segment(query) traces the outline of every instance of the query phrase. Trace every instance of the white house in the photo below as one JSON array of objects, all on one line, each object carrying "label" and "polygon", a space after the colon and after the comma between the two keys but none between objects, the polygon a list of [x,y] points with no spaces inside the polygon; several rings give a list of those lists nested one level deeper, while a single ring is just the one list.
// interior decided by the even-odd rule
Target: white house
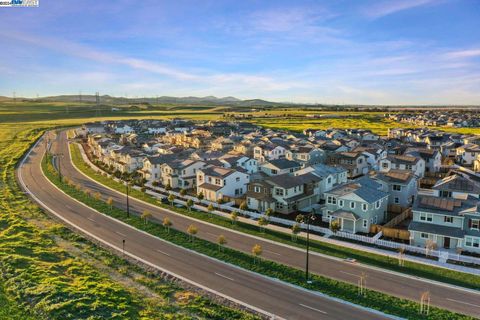
[{"label": "white house", "polygon": [[247,185],[249,182],[249,175],[245,173],[232,169],[215,166],[209,166],[211,167],[204,168],[197,171],[197,194],[203,193],[205,200],[216,201],[222,199],[226,196],[232,198],[238,198],[245,194],[247,190]]}]

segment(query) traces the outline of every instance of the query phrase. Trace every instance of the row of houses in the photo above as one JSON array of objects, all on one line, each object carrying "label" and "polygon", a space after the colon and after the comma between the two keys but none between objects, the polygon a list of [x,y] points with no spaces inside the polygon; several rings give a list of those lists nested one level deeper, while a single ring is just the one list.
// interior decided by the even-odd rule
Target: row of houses
[{"label": "row of houses", "polygon": [[[424,177],[439,174],[443,170],[442,161],[450,157],[444,155],[441,144],[436,143],[440,134],[423,129],[391,129],[388,137],[380,137],[366,130],[306,130],[301,134],[261,128],[236,122],[185,122],[177,121],[159,123],[129,122],[128,127],[121,121],[87,125],[77,134],[83,134],[94,157],[114,171],[140,176],[149,183],[175,189],[183,189],[192,194],[202,194],[206,200],[227,202],[237,204],[243,203],[251,210],[263,212],[270,208],[278,214],[289,215],[314,211],[324,223],[338,222],[342,231],[357,233],[369,233],[372,225],[386,223],[389,205],[412,209],[413,219],[409,227],[411,243],[422,246],[435,240],[435,244],[444,248],[461,248],[468,251],[475,251],[478,240],[474,229],[477,224],[471,206],[467,214],[464,210],[478,199],[477,189],[464,199],[457,191],[445,189],[446,183],[437,182],[431,190],[419,190],[419,183]],[[422,210],[428,207],[437,213],[444,207],[459,209],[458,227],[449,225],[450,219],[421,220]],[[450,134],[438,140],[446,142],[460,141],[472,144],[477,140],[471,136],[456,137]],[[444,179],[466,179],[471,182],[475,174],[471,169],[469,177],[458,171],[446,175]],[[456,229],[462,225],[461,233]]]},{"label": "row of houses", "polygon": [[461,111],[433,110],[422,112],[403,113],[387,114],[385,115],[388,119],[403,123],[407,123],[419,126],[436,126],[459,127],[480,127],[480,115],[476,112]]}]

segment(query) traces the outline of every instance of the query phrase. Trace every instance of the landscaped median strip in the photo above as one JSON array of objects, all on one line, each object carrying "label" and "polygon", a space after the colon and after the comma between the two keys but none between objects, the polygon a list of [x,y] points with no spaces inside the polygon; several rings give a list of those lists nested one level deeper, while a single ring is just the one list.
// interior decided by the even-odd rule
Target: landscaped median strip
[{"label": "landscaped median strip", "polygon": [[[364,264],[410,275],[471,289],[480,290],[480,276],[477,276],[443,268],[436,267],[409,261],[405,261],[403,266],[399,266],[398,259],[340,246],[333,244],[310,240],[310,249],[319,253],[343,259],[348,258],[353,258]],[[130,192],[130,196],[154,205],[165,208],[190,217],[201,220],[205,220],[211,223],[227,228],[300,248],[306,248],[306,239],[302,237],[298,237],[296,241],[292,241],[291,235],[278,231],[271,230],[266,228],[264,232],[260,232],[257,226],[238,221],[233,225],[229,219],[214,215],[207,215],[202,212],[169,206],[160,203],[150,195],[132,188]],[[84,162],[78,144],[70,144],[70,150],[71,158],[75,166],[83,173],[94,180],[119,192],[124,193],[125,189],[124,185],[98,173]]]},{"label": "landscaped median strip", "polygon": [[[132,215],[128,218],[124,211],[114,207],[110,207],[104,202],[80,190],[71,185],[59,182],[58,175],[49,161],[42,161],[42,169],[51,182],[61,189],[67,194],[100,212],[110,216],[172,243],[208,256],[254,272],[308,289],[316,292],[320,292],[339,299],[389,314],[410,319],[426,319],[424,315],[419,314],[419,303],[391,296],[375,291],[366,289],[365,295],[358,295],[358,286],[316,275],[312,275],[313,283],[307,284],[304,280],[304,271],[283,265],[272,261],[261,259],[253,259],[252,256],[226,247],[219,251],[219,244],[196,238],[192,242],[192,235],[171,228],[167,228],[152,222],[146,222],[140,217]],[[429,317],[436,319],[473,319],[473,318],[437,308],[431,306]]]}]

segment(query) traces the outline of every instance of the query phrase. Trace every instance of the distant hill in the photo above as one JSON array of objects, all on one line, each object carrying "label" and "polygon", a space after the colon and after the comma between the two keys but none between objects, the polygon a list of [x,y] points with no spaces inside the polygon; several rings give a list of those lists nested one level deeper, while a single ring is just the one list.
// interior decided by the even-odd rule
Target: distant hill
[{"label": "distant hill", "polygon": [[[244,106],[280,106],[286,104],[275,102],[271,102],[259,99],[243,100],[231,96],[218,98],[214,96],[196,97],[192,96],[184,97],[174,97],[170,96],[150,97],[133,98],[119,97],[115,97],[108,95],[103,95],[99,97],[102,104],[153,104],[151,105],[164,103],[173,104],[206,104],[213,105]],[[89,102],[94,103],[96,99],[95,95],[60,95],[58,96],[51,96],[38,98],[42,101],[55,102]]]}]

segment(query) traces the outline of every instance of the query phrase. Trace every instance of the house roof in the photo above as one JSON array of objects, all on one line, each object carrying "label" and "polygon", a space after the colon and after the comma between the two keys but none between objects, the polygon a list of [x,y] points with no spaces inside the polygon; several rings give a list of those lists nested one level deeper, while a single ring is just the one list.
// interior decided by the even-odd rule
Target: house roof
[{"label": "house roof", "polygon": [[202,189],[208,189],[206,190],[216,191],[222,188],[222,186],[220,186],[212,184],[206,183],[204,183],[198,186],[198,187]]},{"label": "house roof", "polygon": [[416,164],[419,160],[419,158],[411,156],[403,155],[390,155],[392,156],[388,156],[387,159],[394,163],[411,164]]},{"label": "house roof", "polygon": [[480,194],[480,186],[476,183],[469,179],[457,174],[453,174],[455,175],[448,176],[437,182],[431,189],[438,190],[446,191],[459,192],[473,194]]},{"label": "house roof", "polygon": [[439,213],[446,215],[457,216],[461,216],[465,212],[470,212],[466,209],[477,208],[478,199],[471,196],[465,197],[465,199],[446,198],[442,198],[433,196],[422,195],[418,195],[413,205],[413,210],[426,212]]},{"label": "house roof", "polygon": [[336,195],[336,196],[341,197],[346,196],[350,194],[354,194],[361,198],[367,202],[372,203],[377,201],[388,196],[388,193],[363,185],[357,182],[352,182],[345,184],[341,185],[325,193]]},{"label": "house roof", "polygon": [[206,175],[223,178],[228,176],[237,171],[230,169],[217,166],[210,166],[212,167],[208,167],[200,170]]},{"label": "house roof", "polygon": [[331,212],[330,215],[336,218],[339,218],[351,220],[357,221],[356,220],[360,219],[360,217],[354,213],[350,211],[347,211],[342,209],[338,209],[338,210]]},{"label": "house roof", "polygon": [[268,177],[265,181],[271,184],[287,189],[295,187],[303,184],[303,179],[299,178],[296,176],[292,176],[288,174],[280,174],[282,175],[271,176],[273,177]]},{"label": "house roof", "polygon": [[413,231],[437,234],[450,237],[459,238],[463,238],[466,232],[459,228],[429,223],[424,223],[416,221],[411,221],[408,228],[409,231]]},{"label": "house roof", "polygon": [[394,182],[398,183],[407,184],[414,178],[414,174],[411,171],[407,170],[401,170],[393,169],[385,173],[379,172],[372,178],[377,179],[387,182]]},{"label": "house roof", "polygon": [[298,162],[290,160],[284,159],[277,159],[273,160],[270,160],[267,164],[269,163],[275,167],[282,170],[283,169],[288,169],[292,168],[301,167],[301,166]]}]

